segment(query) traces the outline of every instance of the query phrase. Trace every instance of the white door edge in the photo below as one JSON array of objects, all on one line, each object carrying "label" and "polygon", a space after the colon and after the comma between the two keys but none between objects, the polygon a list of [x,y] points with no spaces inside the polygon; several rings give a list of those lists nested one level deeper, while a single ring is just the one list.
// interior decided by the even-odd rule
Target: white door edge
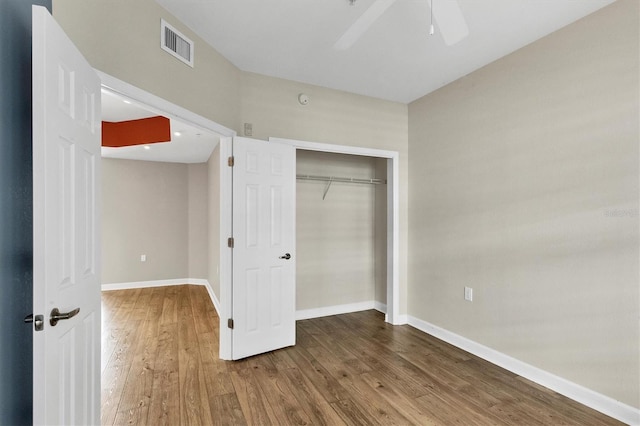
[{"label": "white door edge", "polygon": [[232,149],[232,138],[222,138],[220,142],[220,179],[219,183],[220,203],[220,272],[219,276],[220,282],[220,307],[219,354],[220,359],[227,360],[232,360],[232,332],[227,326],[227,321],[231,316],[233,302],[232,273],[233,269],[232,258],[232,252],[227,243],[227,238],[232,236],[232,208],[221,208],[224,206],[231,207],[233,202],[232,195],[232,168],[228,166],[227,160],[233,154]]}]

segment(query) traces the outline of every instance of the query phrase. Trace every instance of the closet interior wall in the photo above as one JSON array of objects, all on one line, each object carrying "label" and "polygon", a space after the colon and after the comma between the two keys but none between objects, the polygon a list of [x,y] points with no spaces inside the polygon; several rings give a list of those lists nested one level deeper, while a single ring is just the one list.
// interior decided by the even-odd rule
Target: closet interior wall
[{"label": "closet interior wall", "polygon": [[[386,303],[386,237],[387,185],[360,184],[333,182],[323,199],[328,182],[298,180],[296,187],[297,279],[296,310],[303,310],[369,302]],[[297,175],[307,175],[344,177],[362,179],[386,178],[386,160],[369,157],[311,151],[297,150]]]}]

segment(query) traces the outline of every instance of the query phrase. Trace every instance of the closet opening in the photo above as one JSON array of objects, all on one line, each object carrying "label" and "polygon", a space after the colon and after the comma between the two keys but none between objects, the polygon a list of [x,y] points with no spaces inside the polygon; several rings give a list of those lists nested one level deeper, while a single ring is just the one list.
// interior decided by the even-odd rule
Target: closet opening
[{"label": "closet opening", "polygon": [[[310,318],[369,309],[375,309],[385,313],[385,321],[393,325],[407,323],[399,311],[399,261],[399,153],[395,151],[277,138],[271,137],[268,141],[289,144],[297,149],[297,228],[296,233],[298,269],[297,278],[297,319]],[[344,182],[342,178],[330,181],[308,178],[309,176],[346,178],[355,182]],[[363,226],[363,216],[369,225]],[[354,209],[345,209],[350,203]]]},{"label": "closet opening", "polygon": [[296,282],[296,320],[374,309],[386,313],[387,283],[387,159],[368,156],[296,149],[296,245],[297,259]]}]

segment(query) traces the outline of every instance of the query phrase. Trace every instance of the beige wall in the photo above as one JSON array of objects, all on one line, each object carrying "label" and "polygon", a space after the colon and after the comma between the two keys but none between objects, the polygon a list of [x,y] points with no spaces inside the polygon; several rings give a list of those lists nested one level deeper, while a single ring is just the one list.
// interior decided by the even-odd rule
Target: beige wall
[{"label": "beige wall", "polygon": [[[385,101],[314,86],[248,73],[241,73],[241,123],[253,123],[253,138],[264,139],[271,137],[277,137],[334,144],[398,151],[400,161],[400,293],[400,313],[406,313],[406,275],[408,207],[407,209],[408,179],[407,158],[408,148],[407,105]],[[306,93],[310,98],[310,103],[304,107],[297,102],[298,93]]]},{"label": "beige wall", "polygon": [[[187,278],[188,270],[188,166],[183,164],[107,159],[102,160],[103,239],[102,248],[103,270],[102,283],[114,283]],[[140,262],[140,254],[146,254],[146,262]]]},{"label": "beige wall", "polygon": [[188,165],[188,251],[188,278],[207,279],[208,274],[209,214],[208,194],[209,190],[208,165],[206,163]]},{"label": "beige wall", "polygon": [[[296,309],[301,310],[377,300],[383,302],[387,299],[376,299],[376,283],[385,279],[385,270],[378,269],[377,260],[387,261],[384,254],[377,256],[376,247],[376,217],[379,213],[376,209],[376,188],[372,185],[332,183],[323,201],[326,182],[298,180],[296,188],[296,255]],[[374,158],[298,150],[297,155],[297,173],[302,174],[370,179],[376,177],[376,162]],[[386,202],[381,208],[386,214]]]},{"label": "beige wall", "polygon": [[[374,233],[375,239],[374,243],[375,269],[375,301],[379,302],[386,305],[387,301],[387,264],[388,260],[387,251],[387,234],[389,230],[387,224],[388,194],[387,196],[388,185],[376,185],[375,190],[374,223]],[[386,180],[387,176],[387,159],[378,158],[374,160],[375,174],[375,178]]]},{"label": "beige wall", "polygon": [[[232,129],[238,128],[239,106],[239,70],[153,0],[53,0],[53,13],[55,18],[94,68],[167,100]],[[160,23],[162,18],[194,41],[194,68],[189,67],[160,48]]]},{"label": "beige wall", "polygon": [[[409,105],[410,181],[410,314],[630,405],[640,408],[639,252],[638,216],[639,172],[639,84],[638,1],[620,0],[607,8],[483,68]],[[463,286],[474,287],[474,302],[463,301]]]},{"label": "beige wall", "polygon": [[220,281],[219,277],[220,255],[220,211],[221,207],[220,202],[220,145],[218,144],[212,153],[207,164],[208,172],[208,223],[209,227],[208,244],[208,281],[217,298],[220,300]]}]

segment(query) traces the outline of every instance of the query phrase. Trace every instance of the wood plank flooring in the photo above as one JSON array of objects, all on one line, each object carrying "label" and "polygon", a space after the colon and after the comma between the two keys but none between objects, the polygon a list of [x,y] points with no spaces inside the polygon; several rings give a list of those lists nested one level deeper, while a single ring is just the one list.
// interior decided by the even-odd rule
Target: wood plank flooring
[{"label": "wood plank flooring", "polygon": [[382,314],[371,311],[307,320],[297,322],[297,346],[233,362],[218,360],[219,321],[204,286],[176,286],[104,292],[102,298],[103,331],[102,340],[102,425],[146,424],[154,425],[452,425],[616,425],[621,423],[471,355],[408,326],[391,326],[385,323]]}]

